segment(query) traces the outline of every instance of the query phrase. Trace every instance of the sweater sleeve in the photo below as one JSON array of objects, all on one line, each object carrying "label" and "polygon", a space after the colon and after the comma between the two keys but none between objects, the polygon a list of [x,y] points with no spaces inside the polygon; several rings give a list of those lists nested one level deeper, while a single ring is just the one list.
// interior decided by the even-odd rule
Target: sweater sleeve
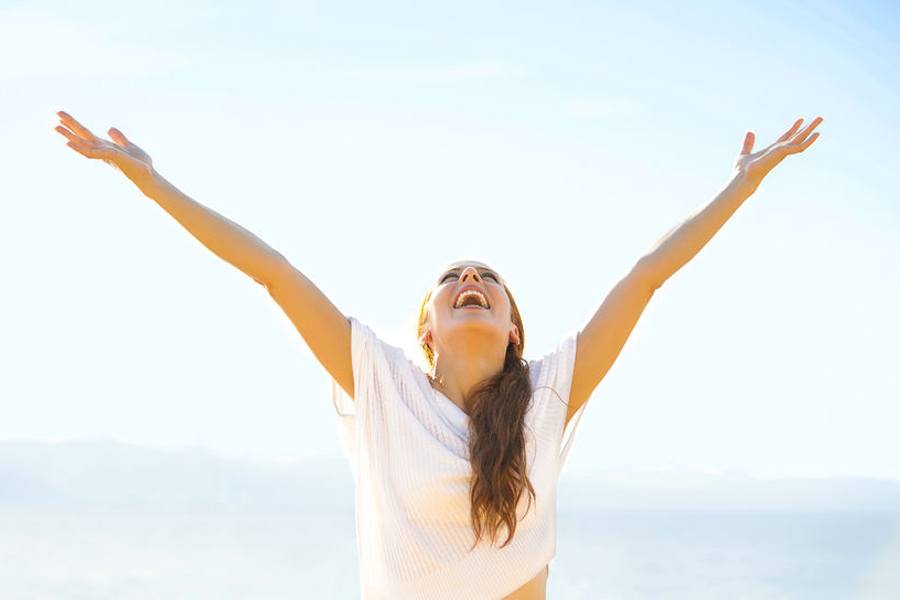
[{"label": "sweater sleeve", "polygon": [[581,406],[566,425],[565,421],[574,372],[578,330],[566,334],[553,350],[539,358],[529,361],[529,369],[531,374],[535,401],[533,416],[534,425],[552,442],[551,446],[557,455],[558,465],[562,469],[573,441],[579,423],[587,403]]},{"label": "sweater sleeve", "polygon": [[[367,349],[371,344],[374,334],[369,327],[362,323],[353,316],[349,316],[351,328],[351,360],[354,389],[354,395],[358,396],[360,373],[371,368],[371,360],[365,360],[371,357],[371,353],[367,353]],[[331,377],[332,395],[332,402],[338,417],[346,418],[355,416],[356,411],[354,398],[345,392],[335,380]]]},{"label": "sweater sleeve", "polygon": [[415,366],[407,357],[403,349],[386,342],[376,335],[370,327],[353,316],[349,316],[351,327],[351,357],[354,387],[354,397],[350,397],[335,380],[331,378],[331,398],[337,418],[339,436],[345,453],[355,470],[357,441],[364,429],[369,435],[378,435],[373,429],[386,425],[383,402],[387,399],[396,398],[398,389],[402,389]]}]

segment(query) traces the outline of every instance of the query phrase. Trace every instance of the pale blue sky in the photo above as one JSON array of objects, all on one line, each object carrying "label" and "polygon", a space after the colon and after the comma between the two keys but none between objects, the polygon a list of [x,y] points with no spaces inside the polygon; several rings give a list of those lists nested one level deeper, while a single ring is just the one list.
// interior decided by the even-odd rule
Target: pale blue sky
[{"label": "pale blue sky", "polygon": [[698,255],[655,294],[616,363],[588,402],[567,469],[686,467],[770,475],[900,477],[900,351],[900,206],[898,202],[899,10],[891,3],[638,3],[626,8],[616,3],[243,3],[184,3],[0,3],[0,157],[5,230],[0,242],[4,273],[0,439],[56,440],[96,436],[159,446],[203,446],[232,456],[277,457],[340,453],[328,376],[285,315],[261,287],[207,250],[115,169],[76,154],[54,130],[57,109],[68,111],[99,135],[115,125],[150,154],[159,172],[192,197],[252,230],[306,273],[346,315],[354,315],[420,360],[414,337],[414,312],[441,264],[456,258],[475,258],[497,267],[509,283],[524,314],[527,357],[549,352],[567,331],[583,326],[614,284],[664,233],[710,201],[725,184],[747,129],[765,146],[801,117],[824,116],[820,138],[805,153],[786,158]]}]

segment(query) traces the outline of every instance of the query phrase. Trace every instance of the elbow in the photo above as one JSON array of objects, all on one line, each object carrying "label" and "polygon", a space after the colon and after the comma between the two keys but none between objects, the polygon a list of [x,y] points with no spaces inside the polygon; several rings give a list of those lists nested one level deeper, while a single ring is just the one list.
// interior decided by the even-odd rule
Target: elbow
[{"label": "elbow", "polygon": [[660,276],[659,271],[650,260],[644,257],[633,267],[630,276],[640,282],[643,287],[651,294],[657,290],[664,282],[664,278]]},{"label": "elbow", "polygon": [[257,283],[267,289],[270,293],[279,281],[283,281],[289,271],[292,267],[282,254],[275,253],[274,255],[266,259],[263,263],[263,268],[254,270],[250,277]]}]

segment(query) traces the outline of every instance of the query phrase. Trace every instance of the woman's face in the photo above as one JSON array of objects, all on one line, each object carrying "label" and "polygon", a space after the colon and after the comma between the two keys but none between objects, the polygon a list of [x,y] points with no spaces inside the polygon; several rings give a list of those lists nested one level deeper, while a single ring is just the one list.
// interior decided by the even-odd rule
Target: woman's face
[{"label": "woman's face", "polygon": [[[449,264],[440,271],[429,301],[428,318],[430,338],[425,337],[434,352],[444,345],[457,346],[453,340],[462,340],[464,346],[471,344],[475,332],[485,339],[485,344],[497,344],[505,348],[509,342],[518,343],[518,331],[511,317],[511,305],[500,275],[493,269],[482,263],[468,261]],[[480,296],[462,297],[461,293],[469,289],[480,292],[487,305],[487,309],[475,301]],[[463,306],[455,306],[458,299],[463,299]]]}]

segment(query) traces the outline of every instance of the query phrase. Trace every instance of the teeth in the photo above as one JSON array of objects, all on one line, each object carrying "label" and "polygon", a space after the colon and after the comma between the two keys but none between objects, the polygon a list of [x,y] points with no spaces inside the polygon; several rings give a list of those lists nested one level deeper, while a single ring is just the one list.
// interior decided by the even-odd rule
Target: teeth
[{"label": "teeth", "polygon": [[468,296],[472,295],[478,298],[482,308],[486,308],[488,307],[486,299],[483,294],[476,290],[466,290],[459,296],[454,307],[455,308],[460,308],[461,304]]}]

